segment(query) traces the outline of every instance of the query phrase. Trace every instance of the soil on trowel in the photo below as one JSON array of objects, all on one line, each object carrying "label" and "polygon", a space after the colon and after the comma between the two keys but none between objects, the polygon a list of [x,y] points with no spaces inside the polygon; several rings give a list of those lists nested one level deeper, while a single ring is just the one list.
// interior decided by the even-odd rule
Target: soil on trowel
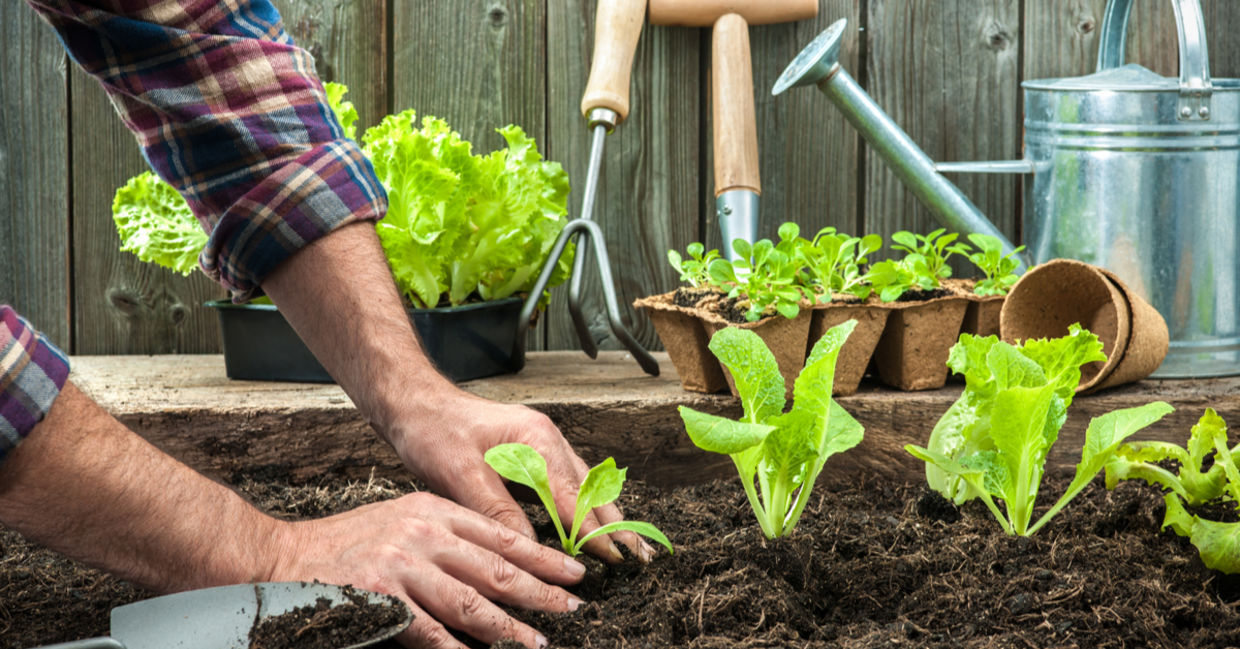
[{"label": "soil on trowel", "polygon": [[395,598],[385,604],[370,602],[364,593],[347,589],[343,595],[350,601],[334,605],[328,598],[319,598],[314,605],[301,606],[283,614],[257,620],[249,633],[249,649],[337,649],[371,641],[385,635],[405,619],[406,607]]},{"label": "soil on trowel", "polygon": [[[733,480],[663,491],[629,480],[619,504],[629,519],[653,522],[675,542],[675,555],[662,550],[651,563],[604,564],[587,556],[588,576],[571,590],[587,603],[574,613],[554,615],[512,610],[561,648],[753,649],[794,647],[800,649],[904,647],[963,648],[1223,648],[1240,646],[1240,579],[1205,569],[1190,542],[1160,529],[1164,508],[1161,493],[1146,485],[1126,482],[1107,492],[1098,478],[1033,538],[1007,537],[983,504],[974,503],[958,508],[918,485],[861,481],[843,490],[816,489],[796,531],[788,538],[767,541],[760,532],[739,483]],[[108,609],[145,596],[128,585],[34,548],[9,531],[0,536],[0,649],[16,649],[106,634]],[[319,516],[408,491],[410,487],[379,480],[361,484],[326,478],[312,485],[246,481],[241,491],[266,510],[291,518]],[[545,513],[527,508],[547,546],[559,546]],[[1067,480],[1044,483],[1037,516],[1064,491]]]}]

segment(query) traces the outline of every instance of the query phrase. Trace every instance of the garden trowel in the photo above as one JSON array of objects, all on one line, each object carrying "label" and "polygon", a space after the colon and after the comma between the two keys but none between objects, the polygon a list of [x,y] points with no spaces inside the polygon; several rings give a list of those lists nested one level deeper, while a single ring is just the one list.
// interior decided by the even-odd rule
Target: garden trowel
[{"label": "garden trowel", "polygon": [[[327,584],[299,582],[270,582],[227,586],[181,592],[118,607],[111,611],[111,636],[47,646],[40,649],[239,649],[249,646],[249,630],[263,619],[279,615],[303,606],[313,606],[319,598],[327,598],[334,606],[352,602],[351,596],[364,595],[369,603],[389,605],[393,600],[387,595]],[[412,620],[412,613],[405,607],[402,622],[385,628],[365,640],[339,649],[361,648],[391,638],[406,628]]]}]

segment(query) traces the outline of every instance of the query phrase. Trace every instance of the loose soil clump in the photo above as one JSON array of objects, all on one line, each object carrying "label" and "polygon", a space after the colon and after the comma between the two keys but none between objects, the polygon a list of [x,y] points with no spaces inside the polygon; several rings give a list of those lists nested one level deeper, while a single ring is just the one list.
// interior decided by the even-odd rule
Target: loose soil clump
[{"label": "loose soil clump", "polygon": [[329,598],[318,598],[315,604],[296,608],[283,614],[256,620],[249,633],[250,649],[337,649],[362,643],[383,635],[405,619],[403,604],[393,599],[389,604],[371,603],[365,594],[350,589],[344,593],[349,602],[334,605]]},{"label": "loose soil clump", "polygon": [[[959,509],[919,485],[859,484],[844,490],[815,492],[796,532],[786,539],[764,540],[736,480],[660,492],[631,481],[619,503],[629,517],[654,523],[675,542],[675,555],[661,553],[647,566],[632,560],[613,566],[586,557],[588,575],[571,590],[588,603],[569,615],[513,612],[547,636],[555,647],[704,649],[926,647],[1240,647],[1240,580],[1205,569],[1190,543],[1160,529],[1164,503],[1157,489],[1127,482],[1108,492],[1098,479],[1045,528],[1032,538],[1007,537],[983,506],[973,503]],[[107,633],[108,609],[149,595],[129,586],[52,556],[6,531],[0,541],[0,649],[14,649]],[[311,486],[246,482],[241,490],[267,510],[288,517],[320,516],[412,489],[380,480],[365,484],[326,480]],[[528,509],[547,545],[558,545],[544,512]],[[1040,501],[1051,503],[1067,484],[1049,480]]]}]

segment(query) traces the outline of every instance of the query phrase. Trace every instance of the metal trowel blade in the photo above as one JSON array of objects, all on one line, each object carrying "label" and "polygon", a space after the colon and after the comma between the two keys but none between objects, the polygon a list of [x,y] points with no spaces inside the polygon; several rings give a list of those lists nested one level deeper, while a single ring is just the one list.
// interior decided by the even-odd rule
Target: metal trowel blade
[{"label": "metal trowel blade", "polygon": [[[334,605],[349,603],[344,587],[320,583],[280,582],[235,585],[190,591],[159,597],[115,608],[111,614],[111,636],[124,643],[127,649],[246,649],[249,645],[249,631],[257,620],[282,614],[301,606],[314,605],[319,597],[327,598]],[[406,607],[403,622],[380,631],[374,637],[342,649],[367,646],[394,636],[407,627],[413,616]],[[391,601],[386,595],[353,589],[355,593],[364,593],[370,602],[386,604]]]}]

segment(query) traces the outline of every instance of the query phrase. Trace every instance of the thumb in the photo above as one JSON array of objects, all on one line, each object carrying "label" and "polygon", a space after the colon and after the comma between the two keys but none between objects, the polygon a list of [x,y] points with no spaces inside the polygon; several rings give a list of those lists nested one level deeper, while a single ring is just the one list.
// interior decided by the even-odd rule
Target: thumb
[{"label": "thumb", "polygon": [[488,517],[506,527],[533,540],[538,540],[533,527],[524,512],[508,492],[501,478],[493,473],[482,476],[471,484],[465,484],[458,494],[454,494],[454,498],[459,504]]}]

